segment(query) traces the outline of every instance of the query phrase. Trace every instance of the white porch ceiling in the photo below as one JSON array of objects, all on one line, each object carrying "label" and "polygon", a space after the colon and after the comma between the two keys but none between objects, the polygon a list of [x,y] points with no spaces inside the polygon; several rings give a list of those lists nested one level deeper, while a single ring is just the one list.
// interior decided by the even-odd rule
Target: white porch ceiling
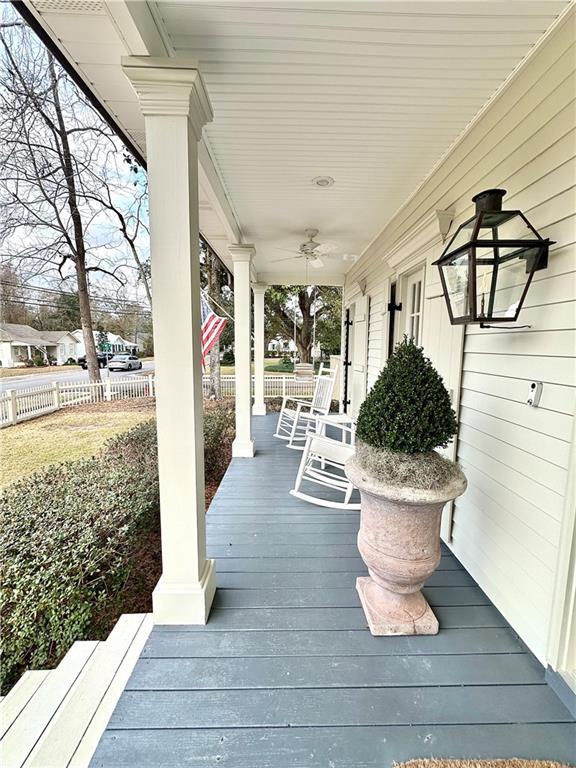
[{"label": "white porch ceiling", "polygon": [[[233,210],[244,239],[257,245],[256,270],[267,282],[304,281],[304,260],[271,263],[290,254],[278,249],[296,250],[307,228],[319,229],[318,242],[331,241],[340,253],[360,254],[565,8],[567,1],[546,0],[389,2],[385,0],[337,2],[224,2],[169,1],[130,3],[93,0],[32,0],[29,5],[106,107],[144,151],[143,123],[133,91],[120,70],[120,57],[128,53],[182,55],[197,57],[216,116],[205,130],[208,168],[202,181],[201,227],[220,252],[233,236]],[[321,269],[308,269],[310,279],[320,282],[341,282],[351,262],[329,258]],[[327,175],[336,179],[332,187],[318,188],[311,179]]]}]

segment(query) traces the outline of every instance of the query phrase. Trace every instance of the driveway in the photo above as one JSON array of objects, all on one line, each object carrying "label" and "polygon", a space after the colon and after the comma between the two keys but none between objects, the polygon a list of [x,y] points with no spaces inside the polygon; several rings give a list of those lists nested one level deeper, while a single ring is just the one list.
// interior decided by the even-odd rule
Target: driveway
[{"label": "driveway", "polygon": [[[0,379],[0,392],[4,392],[10,390],[21,390],[45,386],[57,381],[62,383],[67,382],[84,382],[88,381],[88,371],[84,371],[79,367],[69,367],[69,375],[61,372],[61,368],[49,370],[44,374],[28,374]],[[111,378],[127,378],[144,373],[148,374],[154,372],[154,361],[143,361],[143,367],[141,371],[127,372],[111,372],[106,369],[101,370],[102,379],[105,380],[108,376]]]}]

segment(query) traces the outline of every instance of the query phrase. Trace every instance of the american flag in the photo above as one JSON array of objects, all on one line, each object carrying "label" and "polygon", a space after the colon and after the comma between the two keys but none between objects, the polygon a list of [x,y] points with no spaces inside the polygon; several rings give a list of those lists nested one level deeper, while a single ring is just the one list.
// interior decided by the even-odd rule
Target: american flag
[{"label": "american flag", "polygon": [[217,342],[227,322],[227,319],[219,316],[214,313],[210,307],[203,294],[201,294],[201,319],[202,327],[201,350],[203,368],[205,369],[206,365],[206,359],[211,349]]}]

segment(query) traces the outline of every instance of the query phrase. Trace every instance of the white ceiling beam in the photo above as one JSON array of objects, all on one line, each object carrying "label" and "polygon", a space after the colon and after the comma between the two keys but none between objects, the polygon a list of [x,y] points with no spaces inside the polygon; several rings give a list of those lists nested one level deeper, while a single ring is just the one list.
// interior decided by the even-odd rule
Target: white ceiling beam
[{"label": "white ceiling beam", "polygon": [[[146,2],[130,0],[107,0],[106,5],[107,11],[124,43],[132,55],[167,57],[174,58],[174,52],[162,23],[153,10],[156,6],[151,6]],[[242,242],[242,234],[237,218],[204,140],[198,145],[199,173],[199,184],[206,198],[220,219],[229,242]],[[230,268],[227,250],[220,245],[213,248]]]},{"label": "white ceiling beam", "polygon": [[107,12],[130,54],[142,56],[175,56],[167,36],[162,34],[147,2],[136,2],[129,0],[122,2],[115,0],[106,0],[105,4]]}]

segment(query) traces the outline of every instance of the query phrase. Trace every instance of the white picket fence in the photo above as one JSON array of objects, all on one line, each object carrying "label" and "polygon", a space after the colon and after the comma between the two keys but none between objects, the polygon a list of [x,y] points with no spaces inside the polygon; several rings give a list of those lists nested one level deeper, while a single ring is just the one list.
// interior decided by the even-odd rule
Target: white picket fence
[{"label": "white picket fence", "polygon": [[[315,380],[306,381],[295,379],[293,375],[266,375],[264,379],[264,399],[278,398],[287,396],[296,397],[312,397],[315,384]],[[221,375],[221,397],[233,397],[235,394],[235,375]],[[206,374],[203,378],[203,393],[205,397],[210,397],[210,377]],[[252,392],[254,392],[254,376],[252,376]]]},{"label": "white picket fence", "polygon": [[146,377],[142,376],[125,379],[108,379],[98,382],[64,382],[56,381],[46,386],[21,390],[10,390],[0,395],[0,427],[9,426],[50,413],[68,406],[103,402],[121,399],[143,397],[153,397],[155,388],[154,377],[150,375]]},{"label": "white picket fence", "polygon": [[[9,426],[50,413],[68,406],[104,402],[121,399],[155,396],[155,378],[151,375],[121,379],[109,378],[100,382],[55,382],[46,386],[22,390],[8,390],[0,395],[0,427]],[[314,389],[314,381],[296,380],[292,375],[264,376],[264,397],[268,399],[287,396],[298,397],[311,397]],[[221,396],[226,397],[233,397],[235,393],[235,375],[222,375],[221,380]],[[210,396],[210,377],[206,374],[203,378],[203,391],[205,398]],[[254,376],[251,383],[254,387]]]}]

